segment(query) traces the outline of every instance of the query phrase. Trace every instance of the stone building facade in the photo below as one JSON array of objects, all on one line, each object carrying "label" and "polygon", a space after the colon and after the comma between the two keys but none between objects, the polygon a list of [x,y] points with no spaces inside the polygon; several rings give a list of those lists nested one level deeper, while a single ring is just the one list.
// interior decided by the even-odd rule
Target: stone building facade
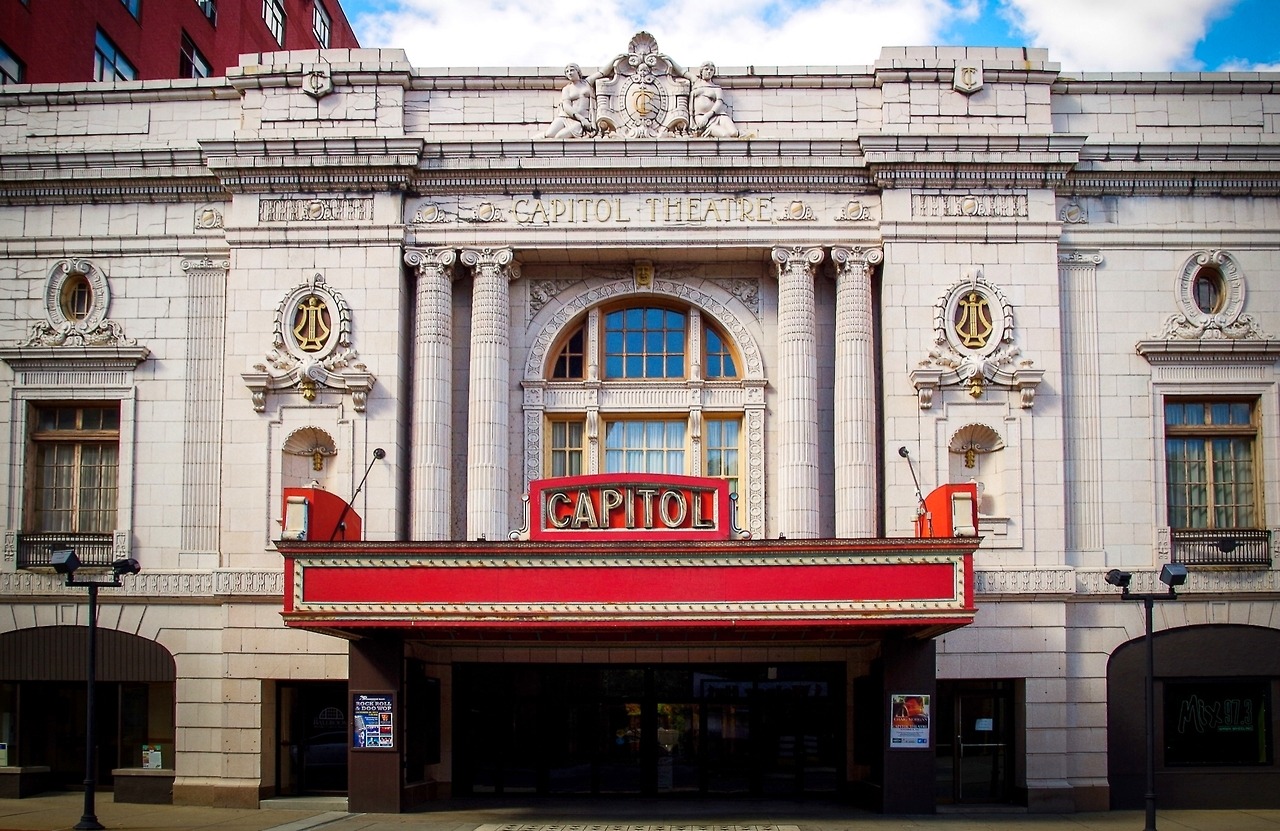
[{"label": "stone building facade", "polygon": [[[1280,357],[1280,77],[1273,74],[1067,74],[1038,49],[887,48],[873,67],[685,69],[642,32],[602,68],[416,69],[395,49],[260,54],[218,80],[0,87],[0,417],[5,433],[0,702],[9,775],[77,778],[74,735],[40,739],[41,700],[77,704],[75,659],[52,670],[30,655],[79,655],[84,596],[49,570],[49,551],[71,545],[90,566],[136,557],[143,570],[100,600],[107,684],[122,728],[102,746],[103,779],[159,778],[178,802],[253,805],[265,795],[349,791],[353,808],[392,810],[453,794],[740,792],[851,796],[888,811],[927,811],[945,802],[1011,802],[1039,810],[1088,810],[1141,803],[1142,611],[1104,579],[1114,568],[1151,593],[1163,564],[1186,564],[1190,580],[1155,611],[1161,804],[1273,806],[1280,644],[1275,563]],[[311,613],[301,580],[306,557],[381,569],[503,562],[532,518],[524,498],[541,479],[623,471],[726,479],[736,497],[732,566],[942,562],[916,536],[922,494],[941,484],[974,484],[980,545],[956,556],[956,608],[930,617],[909,589],[861,604],[764,594],[705,607],[637,593],[584,611],[577,596],[538,605],[363,596]],[[352,502],[364,541],[318,548],[287,542],[286,489],[322,490]],[[382,677],[395,693],[395,752],[377,757],[350,749],[351,693]],[[567,543],[532,554],[572,595],[581,572]],[[651,558],[712,556],[691,543],[660,541]],[[554,744],[528,723],[565,719],[577,733]],[[928,702],[913,734],[889,709]],[[918,775],[940,784],[932,795],[903,784]],[[585,689],[582,700],[561,712],[556,697]],[[888,743],[924,737],[917,751]]]}]

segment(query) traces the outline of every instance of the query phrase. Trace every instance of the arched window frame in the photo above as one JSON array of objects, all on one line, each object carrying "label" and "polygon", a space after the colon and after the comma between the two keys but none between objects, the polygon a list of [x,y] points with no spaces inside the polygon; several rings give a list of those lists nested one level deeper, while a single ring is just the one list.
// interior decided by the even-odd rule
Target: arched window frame
[{"label": "arched window frame", "polygon": [[[583,474],[603,472],[607,425],[622,418],[640,420],[685,419],[686,473],[706,476],[704,433],[706,421],[732,419],[738,422],[739,435],[737,480],[740,524],[758,538],[764,535],[764,391],[763,364],[757,338],[748,324],[754,316],[737,298],[708,281],[700,286],[657,278],[650,291],[637,290],[633,281],[585,282],[560,294],[561,303],[544,310],[529,323],[534,336],[525,366],[525,483],[551,475],[552,471],[580,469]],[[687,316],[686,365],[683,378],[606,379],[603,372],[603,314],[626,306],[658,306],[683,310]],[[704,333],[710,326],[735,361],[736,378],[704,378]],[[564,347],[580,328],[583,332],[583,372],[581,378],[554,378],[555,365]],[[557,425],[581,422],[581,465],[554,465],[552,455],[566,451],[552,437],[565,434]]]}]

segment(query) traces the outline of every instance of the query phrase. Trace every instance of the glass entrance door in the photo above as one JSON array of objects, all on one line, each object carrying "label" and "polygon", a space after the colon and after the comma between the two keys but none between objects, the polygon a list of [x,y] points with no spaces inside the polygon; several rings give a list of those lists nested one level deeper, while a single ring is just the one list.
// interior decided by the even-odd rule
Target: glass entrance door
[{"label": "glass entrance door", "polygon": [[843,757],[843,668],[840,664],[683,666],[461,665],[454,667],[455,699],[466,704],[455,711],[455,786],[459,794],[615,794],[619,795],[730,794],[794,794],[835,791]]},{"label": "glass entrance door", "polygon": [[280,795],[329,794],[345,793],[347,789],[348,759],[347,753],[351,738],[347,731],[347,686],[345,682],[296,682],[278,686],[278,723],[277,785]]},{"label": "glass entrance door", "polygon": [[937,799],[939,803],[1009,803],[1013,797],[1013,695],[1011,681],[943,681],[939,680],[938,687]]}]

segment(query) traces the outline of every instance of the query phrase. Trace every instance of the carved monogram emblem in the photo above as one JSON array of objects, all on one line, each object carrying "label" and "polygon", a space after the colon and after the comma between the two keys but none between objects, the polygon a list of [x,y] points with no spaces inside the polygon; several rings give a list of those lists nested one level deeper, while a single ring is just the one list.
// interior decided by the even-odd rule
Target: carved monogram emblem
[{"label": "carved monogram emblem", "polygon": [[630,42],[627,53],[619,56],[601,72],[602,78],[596,82],[597,115],[596,124],[601,133],[615,131],[626,137],[651,137],[684,131],[688,126],[690,83],[676,64],[658,50],[657,42],[649,33],[639,32]]}]

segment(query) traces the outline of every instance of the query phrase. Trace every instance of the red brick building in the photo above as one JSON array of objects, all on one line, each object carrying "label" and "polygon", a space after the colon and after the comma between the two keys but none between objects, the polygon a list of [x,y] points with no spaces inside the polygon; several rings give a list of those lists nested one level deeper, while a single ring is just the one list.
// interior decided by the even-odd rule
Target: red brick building
[{"label": "red brick building", "polygon": [[206,77],[221,75],[245,53],[359,47],[338,0],[40,0],[0,0],[0,83],[49,83]]}]

